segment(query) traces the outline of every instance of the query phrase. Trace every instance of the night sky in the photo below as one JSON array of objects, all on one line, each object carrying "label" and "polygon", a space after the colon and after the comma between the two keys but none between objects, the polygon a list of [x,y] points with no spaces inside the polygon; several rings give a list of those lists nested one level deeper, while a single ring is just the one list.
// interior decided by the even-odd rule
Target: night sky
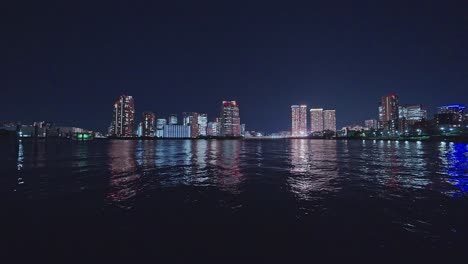
[{"label": "night sky", "polygon": [[347,124],[362,123],[364,119],[377,118],[377,104],[383,94],[398,93],[402,104],[423,104],[433,114],[435,106],[454,103],[468,104],[468,1],[346,1],[300,2],[288,1],[173,1],[56,1],[3,1],[0,10],[1,30],[0,53],[0,85],[2,93],[0,108],[0,121],[22,120],[26,121],[47,120],[63,125],[72,125],[105,132],[112,118],[112,105],[119,95],[125,93],[135,97],[138,122],[143,111],[152,110],[158,117],[188,111],[207,113],[210,120],[219,114],[222,100],[237,100],[240,105],[241,122],[247,124],[247,129],[271,132],[290,129],[290,104],[300,104],[337,110],[338,129]]}]

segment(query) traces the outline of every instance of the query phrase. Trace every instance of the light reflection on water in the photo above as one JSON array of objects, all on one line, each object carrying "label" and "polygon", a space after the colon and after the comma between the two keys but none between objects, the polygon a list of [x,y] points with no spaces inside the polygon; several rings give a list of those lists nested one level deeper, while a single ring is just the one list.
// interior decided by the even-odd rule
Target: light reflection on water
[{"label": "light reflection on water", "polygon": [[291,149],[290,153],[291,157],[291,174],[288,178],[288,182],[291,187],[291,191],[300,199],[306,200],[319,198],[321,192],[332,192],[338,190],[340,187],[333,184],[332,182],[338,175],[338,169],[336,147],[336,142],[330,141],[314,141],[301,139],[291,141]]},{"label": "light reflection on water", "polygon": [[[249,188],[285,188],[299,200],[314,200],[323,198],[327,195],[354,188],[363,192],[376,193],[381,197],[388,198],[417,190],[425,190],[456,198],[465,196],[468,190],[468,144],[443,142],[437,143],[380,141],[341,141],[307,140],[300,139],[279,141],[257,140],[225,140],[135,141],[115,140],[80,143],[73,142],[60,144],[28,141],[20,142],[16,154],[16,180],[21,179],[32,197],[49,193],[69,190],[66,185],[78,185],[77,189],[93,189],[97,178],[108,179],[107,198],[109,203],[122,204],[131,208],[132,201],[139,193],[143,194],[148,190],[154,190],[184,186],[199,188],[214,188],[234,194],[240,194]],[[61,179],[61,189],[57,188],[48,179]],[[72,176],[67,175],[67,170]]]}]

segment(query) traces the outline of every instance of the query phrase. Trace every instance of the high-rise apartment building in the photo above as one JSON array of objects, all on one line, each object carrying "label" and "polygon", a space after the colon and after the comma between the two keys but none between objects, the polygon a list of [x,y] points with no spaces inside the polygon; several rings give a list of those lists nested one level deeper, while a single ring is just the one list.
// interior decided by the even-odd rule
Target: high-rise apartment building
[{"label": "high-rise apartment building", "polygon": [[143,113],[142,132],[142,136],[145,137],[154,137],[155,135],[155,117],[154,113],[150,112],[145,112]]},{"label": "high-rise apartment building", "polygon": [[220,115],[221,123],[221,136],[236,137],[241,136],[241,126],[240,121],[239,106],[236,101],[223,101],[222,104],[221,117]]},{"label": "high-rise apartment building", "polygon": [[200,136],[207,136],[207,127],[208,121],[207,114],[199,114],[198,117],[198,132]]},{"label": "high-rise apartment building", "polygon": [[190,126],[191,128],[191,137],[194,138],[198,137],[199,135],[199,129],[198,120],[199,114],[195,112],[184,112],[183,115],[183,125],[186,126]]},{"label": "high-rise apartment building", "polygon": [[307,106],[305,105],[293,105],[291,106],[292,116],[292,126],[291,135],[294,137],[302,137],[307,136]]},{"label": "high-rise apartment building", "polygon": [[398,97],[395,93],[387,96],[383,96],[381,99],[381,104],[379,108],[379,121],[380,123],[379,128],[386,129],[394,133],[398,126],[399,112],[399,108]]},{"label": "high-rise apartment building", "polygon": [[314,133],[319,132],[323,132],[324,130],[324,118],[323,109],[321,108],[313,108],[311,109],[310,110],[311,128],[311,132]]},{"label": "high-rise apartment building", "polygon": [[122,137],[129,137],[133,136],[134,122],[135,109],[134,100],[132,96],[123,95],[114,103],[113,112],[113,117],[110,134],[113,136]]},{"label": "high-rise apartment building", "polygon": [[323,113],[324,127],[324,131],[331,131],[336,132],[336,110],[324,110]]}]

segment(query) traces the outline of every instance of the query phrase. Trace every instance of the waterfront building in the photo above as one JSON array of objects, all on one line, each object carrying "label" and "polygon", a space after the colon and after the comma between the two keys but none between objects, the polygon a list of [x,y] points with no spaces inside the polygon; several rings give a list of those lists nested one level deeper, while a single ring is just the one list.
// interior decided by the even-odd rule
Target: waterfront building
[{"label": "waterfront building", "polygon": [[368,119],[370,120],[365,120],[365,127],[368,129],[376,129],[378,128],[378,124],[377,120],[373,119]]},{"label": "waterfront building", "polygon": [[395,93],[390,95],[384,96],[381,99],[381,104],[379,108],[379,120],[380,124],[379,128],[382,128],[391,132],[395,132],[398,127],[399,112],[399,108],[398,97]]},{"label": "waterfront building", "polygon": [[156,122],[156,137],[163,137],[163,131],[164,127],[167,123],[167,120],[164,118],[158,118]]},{"label": "waterfront building", "polygon": [[437,108],[437,113],[435,117],[437,126],[442,126],[459,127],[463,124],[464,120],[465,112],[466,108],[464,105],[454,104],[453,105],[449,105],[443,106]]},{"label": "waterfront building", "polygon": [[144,112],[143,115],[142,135],[142,136],[147,137],[154,137],[155,135],[155,117],[154,113],[150,112]]},{"label": "waterfront building", "polygon": [[307,106],[305,105],[292,105],[291,107],[292,117],[291,115],[292,121],[292,128],[291,133],[293,137],[303,137],[307,136]]},{"label": "waterfront building", "polygon": [[324,113],[322,108],[313,108],[311,109],[310,110],[311,128],[311,132],[313,133],[322,132],[324,131]]},{"label": "waterfront building", "polygon": [[208,121],[207,114],[199,114],[198,117],[198,134],[201,136],[207,136],[207,127]]},{"label": "waterfront building", "polygon": [[245,136],[245,131],[246,125],[245,124],[241,124],[241,136]]},{"label": "waterfront building", "polygon": [[207,126],[207,135],[210,136],[219,136],[220,134],[220,123],[218,122],[209,122]]},{"label": "waterfront building", "polygon": [[324,110],[323,113],[324,127],[324,131],[331,131],[336,132],[336,110]]},{"label": "waterfront building", "polygon": [[423,105],[410,105],[406,106],[399,106],[399,111],[398,130],[402,133],[409,130],[411,126],[413,126],[418,122],[420,122],[427,119],[427,111],[421,106]]},{"label": "waterfront building", "polygon": [[113,117],[110,134],[113,136],[122,137],[129,137],[133,136],[134,122],[135,109],[134,100],[132,96],[122,95],[114,104],[113,113]]},{"label": "waterfront building", "polygon": [[169,125],[177,125],[178,123],[178,119],[176,114],[171,114],[169,117]]},{"label": "waterfront building", "polygon": [[399,118],[402,119],[406,119],[406,121],[410,121],[411,123],[418,122],[423,121],[421,120],[427,119],[427,112],[423,107],[422,105],[409,105],[407,106],[399,106]]},{"label": "waterfront building", "polygon": [[222,106],[220,118],[221,120],[221,136],[236,137],[241,136],[241,126],[240,121],[239,106],[236,101],[223,101]]},{"label": "waterfront building", "polygon": [[164,125],[163,130],[163,137],[166,138],[190,138],[191,136],[191,126],[177,125]]},{"label": "waterfront building", "polygon": [[194,138],[198,137],[199,135],[199,127],[198,120],[199,114],[195,112],[184,112],[183,115],[183,125],[186,126],[190,126],[191,128],[191,137]]}]

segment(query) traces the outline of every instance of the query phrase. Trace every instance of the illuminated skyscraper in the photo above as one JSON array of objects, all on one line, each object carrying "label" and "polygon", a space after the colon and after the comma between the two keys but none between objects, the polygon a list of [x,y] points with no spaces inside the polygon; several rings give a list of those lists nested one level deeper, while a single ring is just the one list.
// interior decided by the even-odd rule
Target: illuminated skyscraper
[{"label": "illuminated skyscraper", "polygon": [[171,114],[169,117],[169,125],[177,125],[178,123],[178,119],[176,114]]},{"label": "illuminated skyscraper", "polygon": [[321,108],[312,108],[311,110],[310,108],[311,127],[311,132],[322,132],[324,129],[324,120],[323,109]]},{"label": "illuminated skyscraper", "polygon": [[222,101],[221,120],[221,136],[237,137],[241,136],[241,128],[239,110],[239,105],[234,101]]},{"label": "illuminated skyscraper", "polygon": [[327,131],[332,131],[336,132],[336,111],[334,110],[325,110],[323,111],[324,121],[324,130]]},{"label": "illuminated skyscraper", "polygon": [[122,95],[114,104],[113,113],[113,117],[111,129],[111,135],[119,137],[129,137],[133,136],[134,122],[134,116],[135,112],[134,99],[130,96]]},{"label": "illuminated skyscraper", "polygon": [[163,137],[163,133],[164,127],[167,123],[167,120],[164,118],[158,118],[156,122],[156,137]]},{"label": "illuminated skyscraper", "polygon": [[207,114],[199,114],[198,119],[198,131],[200,136],[207,136],[207,125],[208,123]]},{"label": "illuminated skyscraper", "polygon": [[397,127],[399,116],[399,108],[398,97],[396,94],[392,94],[387,96],[383,96],[381,99],[381,104],[379,108],[379,121],[381,125],[379,127],[389,130],[393,132],[397,129]]},{"label": "illuminated skyscraper", "polygon": [[307,136],[307,106],[305,105],[293,105],[291,106],[292,116],[292,128],[291,135],[294,137],[298,137]]},{"label": "illuminated skyscraper", "polygon": [[195,112],[184,112],[183,115],[183,125],[186,126],[190,126],[191,128],[191,137],[194,138],[198,137],[199,135],[199,129],[198,120],[199,114]]},{"label": "illuminated skyscraper", "polygon": [[142,136],[147,137],[154,137],[155,135],[155,117],[154,113],[150,112],[144,112],[143,115],[143,121],[142,132]]}]

